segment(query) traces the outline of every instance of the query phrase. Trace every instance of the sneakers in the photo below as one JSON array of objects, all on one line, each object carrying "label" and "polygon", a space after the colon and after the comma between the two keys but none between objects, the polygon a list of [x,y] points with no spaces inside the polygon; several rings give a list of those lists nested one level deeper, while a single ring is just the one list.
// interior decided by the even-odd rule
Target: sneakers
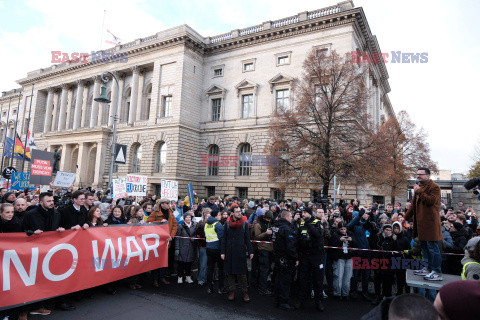
[{"label": "sneakers", "polygon": [[177,282],[178,284],[182,284],[183,282],[183,278],[182,277],[178,277],[178,281]]},{"label": "sneakers", "polygon": [[33,315],[50,315],[51,313],[51,311],[46,309],[42,307],[43,308],[41,308],[34,310],[30,311],[30,314]]},{"label": "sneakers", "polygon": [[419,269],[421,270],[416,270],[414,271],[414,275],[421,276],[425,276],[429,274],[431,272],[429,271],[424,267],[425,268]]},{"label": "sneakers", "polygon": [[425,281],[426,280],[435,281],[441,281],[443,280],[442,276],[434,271],[432,271],[432,272],[424,276]]},{"label": "sneakers", "polygon": [[185,278],[185,282],[190,284],[194,282],[191,277],[192,276],[186,276]]},{"label": "sneakers", "polygon": [[327,299],[328,297],[328,295],[324,292],[326,291],[322,291],[322,297],[323,299]]}]

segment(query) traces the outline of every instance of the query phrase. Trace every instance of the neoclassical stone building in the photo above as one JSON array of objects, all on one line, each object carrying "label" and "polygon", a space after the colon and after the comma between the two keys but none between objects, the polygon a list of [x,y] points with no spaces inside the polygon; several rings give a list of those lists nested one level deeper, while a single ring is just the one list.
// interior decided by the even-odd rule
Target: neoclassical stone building
[{"label": "neoclassical stone building", "polygon": [[[261,160],[268,140],[268,128],[270,117],[277,104],[293,104],[292,80],[302,76],[302,62],[312,50],[335,50],[341,54],[355,50],[366,52],[381,52],[376,37],[372,34],[362,8],[355,8],[350,0],[330,7],[308,12],[211,37],[204,37],[188,26],[184,25],[105,50],[103,54],[124,55],[127,59],[114,59],[111,63],[96,62],[89,58],[87,63],[65,63],[29,72],[26,77],[17,81],[22,87],[24,95],[21,100],[22,126],[28,116],[29,104],[25,98],[34,85],[30,127],[39,148],[53,151],[56,147],[62,155],[60,170],[77,173],[77,185],[105,188],[107,183],[114,116],[118,113],[117,142],[128,146],[126,165],[115,166],[113,176],[123,176],[129,173],[148,175],[150,192],[159,192],[161,178],[178,180],[180,194],[186,194],[186,184],[192,181],[197,192],[200,196],[231,194],[252,197],[279,197],[278,190],[268,182],[268,170]],[[390,90],[387,71],[384,64],[372,64],[370,75],[366,82],[373,92],[368,109],[376,124],[394,115],[388,96]],[[116,73],[120,83],[119,88],[110,80],[107,85],[107,93],[112,101],[108,106],[92,100],[100,94],[101,81],[100,76],[105,69]],[[310,200],[316,191],[313,185],[311,189],[286,190],[285,196]],[[347,193],[371,200],[373,195],[382,196],[360,186],[349,186]],[[205,159],[207,154],[220,156],[220,165],[210,166]],[[6,111],[9,95],[19,95],[13,92],[0,97],[2,112]]]}]

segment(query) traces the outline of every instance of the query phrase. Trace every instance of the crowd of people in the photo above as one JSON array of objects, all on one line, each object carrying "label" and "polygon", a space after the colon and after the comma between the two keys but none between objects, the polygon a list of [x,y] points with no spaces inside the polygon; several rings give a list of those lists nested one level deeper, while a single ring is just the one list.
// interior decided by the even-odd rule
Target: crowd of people
[{"label": "crowd of people", "polygon": [[[243,199],[226,195],[222,198],[191,199],[187,197],[174,201],[150,195],[141,199],[130,197],[114,201],[106,194],[92,190],[53,189],[48,192],[32,194],[29,190],[15,193],[0,188],[0,232],[25,232],[29,235],[50,231],[75,230],[125,224],[167,223],[170,234],[168,267],[151,271],[152,287],[168,286],[173,276],[178,284],[197,284],[204,287],[207,294],[226,294],[229,301],[237,299],[237,288],[241,290],[240,300],[250,302],[249,291],[255,288],[261,295],[272,296],[277,307],[284,310],[306,309],[309,299],[313,300],[315,309],[325,311],[324,300],[330,298],[346,301],[353,299],[363,299],[374,305],[380,306],[407,292],[405,269],[374,267],[374,262],[393,258],[422,260],[421,244],[414,236],[414,222],[406,218],[411,204],[361,204],[357,199],[306,203],[299,200]],[[480,281],[480,226],[476,213],[470,208],[464,211],[442,206],[440,213],[443,240],[439,241],[441,253],[453,253],[462,255],[442,255],[441,272],[459,275],[466,280]],[[39,304],[17,309],[18,319],[27,319],[27,313],[48,315],[51,311]],[[62,310],[76,309],[68,297],[55,298],[55,308]],[[138,275],[124,280],[125,284],[134,291],[141,288]],[[108,294],[115,294],[119,283],[105,285]],[[456,308],[442,296],[442,308]],[[431,290],[427,296],[432,303],[438,295]],[[378,251],[358,251],[351,248],[372,249]],[[417,292],[425,297],[425,289]],[[77,294],[90,295],[88,290]],[[452,311],[441,309],[448,315]],[[368,287],[373,281],[373,291]]]}]

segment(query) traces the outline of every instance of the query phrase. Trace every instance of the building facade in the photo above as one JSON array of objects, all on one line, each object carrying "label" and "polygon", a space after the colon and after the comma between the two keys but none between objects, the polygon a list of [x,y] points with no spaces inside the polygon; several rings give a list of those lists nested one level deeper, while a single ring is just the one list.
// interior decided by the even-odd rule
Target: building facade
[{"label": "building facade", "polygon": [[[161,179],[178,180],[180,194],[186,194],[186,186],[191,180],[199,196],[233,194],[248,198],[271,197],[284,197],[310,200],[316,192],[314,187],[280,192],[268,180],[268,169],[264,161],[270,117],[278,104],[293,104],[294,96],[291,85],[294,78],[302,78],[302,63],[313,50],[336,50],[340,55],[352,51],[381,52],[376,38],[371,32],[362,8],[355,8],[351,1],[345,1],[333,6],[246,28],[211,37],[203,37],[186,24],[103,51],[104,55],[116,56],[101,63],[90,57],[87,62],[65,63],[29,72],[25,78],[18,81],[24,94],[20,102],[20,111],[23,115],[22,131],[28,123],[38,148],[53,152],[55,148],[62,154],[60,171],[77,172],[76,186],[105,189],[108,179],[114,115],[118,115],[116,143],[127,145],[127,164],[114,166],[113,178],[133,173],[149,176],[149,192],[159,193]],[[366,82],[372,93],[368,109],[376,124],[395,115],[388,97],[390,89],[385,64],[372,64]],[[107,105],[93,100],[100,95],[101,73],[107,70],[114,72],[119,80],[119,88],[111,80],[107,84],[107,94],[113,102]],[[377,192],[362,186],[346,186],[347,195],[371,198]],[[27,122],[29,108],[26,97],[33,88],[31,121]],[[10,95],[5,93],[0,100],[3,113]],[[207,155],[219,156],[219,164],[208,160]]]}]

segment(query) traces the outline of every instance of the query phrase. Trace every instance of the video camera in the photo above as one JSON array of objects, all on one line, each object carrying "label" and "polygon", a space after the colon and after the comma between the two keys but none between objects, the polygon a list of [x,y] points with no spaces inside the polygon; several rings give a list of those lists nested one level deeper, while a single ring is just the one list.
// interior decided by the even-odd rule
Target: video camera
[{"label": "video camera", "polygon": [[480,193],[475,189],[480,189],[480,178],[473,178],[469,180],[464,184],[464,187],[468,190],[474,189],[473,194],[477,195]]}]

